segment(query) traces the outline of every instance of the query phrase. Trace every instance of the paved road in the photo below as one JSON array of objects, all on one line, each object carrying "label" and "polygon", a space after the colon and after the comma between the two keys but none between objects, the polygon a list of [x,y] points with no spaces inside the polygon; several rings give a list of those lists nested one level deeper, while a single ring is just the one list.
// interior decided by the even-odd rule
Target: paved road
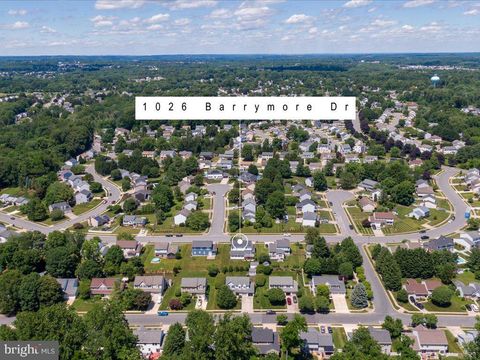
[{"label": "paved road", "polygon": [[[333,207],[342,235],[330,236],[325,236],[326,240],[330,242],[340,241],[347,236],[351,236],[360,247],[364,258],[365,273],[375,295],[373,312],[356,314],[322,314],[306,315],[307,321],[311,323],[356,324],[378,324],[382,322],[387,314],[401,319],[406,323],[410,322],[411,315],[400,313],[393,308],[377,275],[367,258],[362,245],[368,243],[381,243],[401,241],[405,239],[416,240],[421,236],[417,233],[378,237],[359,235],[349,228],[349,220],[341,204],[353,198],[353,195],[341,189],[327,192],[327,199],[333,203]],[[454,168],[444,167],[442,172],[435,179],[440,189],[454,206],[455,220],[431,230],[427,230],[426,234],[433,238],[445,234],[452,233],[465,226],[464,212],[468,208],[462,199],[449,184],[449,179],[460,170]],[[213,217],[211,230],[201,238],[218,242],[228,242],[229,236],[223,233],[225,207],[224,196],[228,190],[228,185],[216,184],[209,186],[209,190],[215,192],[213,203]],[[173,313],[165,317],[148,314],[126,315],[131,325],[151,325],[170,324],[178,321],[183,323],[186,313]],[[440,326],[473,326],[475,322],[475,317],[455,315],[438,316]],[[181,238],[168,238],[164,236],[137,236],[138,241],[149,242],[169,241],[179,243],[186,243],[198,238],[198,235],[186,235]],[[276,323],[276,316],[255,313],[249,315],[254,324]],[[118,189],[94,173],[95,179],[103,184],[111,193],[110,197],[113,201],[121,196]],[[253,234],[248,237],[256,242],[266,242],[278,239],[280,235],[259,235]],[[102,240],[108,242],[115,242],[115,235],[101,235]],[[305,235],[297,234],[290,237],[293,242],[303,241]],[[14,319],[0,316],[0,324],[10,322]],[[27,229],[34,229],[36,224],[25,221]],[[56,227],[42,227],[43,232],[53,231]],[[95,213],[100,213],[105,209],[96,209]],[[92,216],[91,212],[85,216]],[[10,222],[7,216],[6,222]],[[18,226],[23,225],[19,221]]]},{"label": "paved road", "polygon": [[108,206],[120,200],[121,192],[119,188],[111,182],[107,181],[95,171],[93,163],[86,166],[86,172],[92,174],[95,181],[101,183],[107,194],[106,203],[103,202],[93,209],[78,216],[73,219],[69,219],[51,226],[46,226],[36,223],[14,216],[15,220],[11,220],[11,216],[1,213],[0,214],[0,221],[14,225],[19,228],[25,229],[29,231],[33,231],[35,230],[47,234],[56,230],[63,230],[72,226],[76,223],[80,223],[86,221],[89,217],[94,217],[106,211]]}]

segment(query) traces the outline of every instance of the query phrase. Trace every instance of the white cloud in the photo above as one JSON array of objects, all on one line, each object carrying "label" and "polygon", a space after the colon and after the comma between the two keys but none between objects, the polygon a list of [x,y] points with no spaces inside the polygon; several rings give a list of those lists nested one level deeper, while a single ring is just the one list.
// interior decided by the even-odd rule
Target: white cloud
[{"label": "white cloud", "polygon": [[438,32],[443,29],[442,28],[437,22],[431,22],[431,23],[427,25],[420,28],[421,31],[432,33]]},{"label": "white cloud", "polygon": [[108,27],[113,26],[113,20],[115,20],[117,18],[112,16],[106,16],[98,15],[94,17],[89,20],[94,23],[94,27]]},{"label": "white cloud", "polygon": [[282,37],[281,40],[282,41],[288,41],[292,40],[292,37],[288,35],[286,35]]},{"label": "white cloud", "polygon": [[375,19],[371,24],[372,26],[379,27],[384,27],[394,25],[398,22],[393,20]]},{"label": "white cloud", "polygon": [[255,20],[269,15],[272,13],[270,8],[269,8],[265,6],[263,7],[248,7],[239,9],[235,11],[235,15],[240,19],[238,20]]},{"label": "white cloud", "polygon": [[98,10],[113,10],[127,8],[133,8],[133,9],[141,7],[145,2],[144,0],[97,0],[95,4],[95,8]]},{"label": "white cloud", "polygon": [[175,1],[168,3],[167,6],[172,10],[189,9],[205,7],[212,7],[216,5],[218,1],[214,0],[175,0]]},{"label": "white cloud", "polygon": [[422,6],[429,5],[435,2],[435,0],[412,0],[405,2],[403,5],[404,8],[413,8]]},{"label": "white cloud", "polygon": [[11,24],[9,24],[1,25],[0,28],[11,30],[16,30],[25,29],[29,27],[30,26],[28,22],[22,21],[17,21]]},{"label": "white cloud", "polygon": [[338,28],[341,32],[342,31],[347,29],[347,26],[345,25],[343,25]]},{"label": "white cloud", "polygon": [[369,9],[368,12],[371,13],[377,10],[377,8],[375,7],[373,7]]},{"label": "white cloud", "polygon": [[307,23],[311,22],[314,18],[311,16],[310,16],[303,14],[295,14],[291,16],[285,21],[288,24],[296,24]]},{"label": "white cloud", "polygon": [[217,19],[223,19],[230,18],[233,16],[233,12],[230,10],[224,8],[220,8],[220,9],[213,10],[208,16],[208,18]]},{"label": "white cloud", "polygon": [[50,27],[46,26],[42,26],[40,32],[43,33],[55,33],[58,32],[54,29]]},{"label": "white cloud", "polygon": [[308,32],[309,34],[313,35],[317,33],[318,33],[318,29],[317,27],[313,27],[309,29]]},{"label": "white cloud", "polygon": [[145,20],[146,23],[154,24],[155,23],[166,21],[169,19],[170,15],[166,13],[159,13]]},{"label": "white cloud", "polygon": [[179,18],[181,19],[177,19],[174,21],[174,25],[179,26],[185,26],[191,23],[190,19],[186,18]]},{"label": "white cloud", "polygon": [[467,11],[466,11],[462,14],[469,16],[475,16],[479,14],[480,14],[480,11],[477,9],[472,9]]},{"label": "white cloud", "polygon": [[23,9],[11,9],[8,11],[8,15],[15,16],[23,16],[27,14],[27,10]]},{"label": "white cloud", "polygon": [[401,28],[402,30],[407,31],[411,31],[415,28],[413,26],[406,24],[407,25],[403,25]]},{"label": "white cloud", "polygon": [[147,28],[148,30],[152,30],[155,31],[164,29],[164,26],[160,24],[155,24],[153,25],[152,25]]},{"label": "white cloud", "polygon": [[343,7],[350,8],[355,8],[365,6],[371,3],[373,1],[371,0],[350,0],[343,5]]}]

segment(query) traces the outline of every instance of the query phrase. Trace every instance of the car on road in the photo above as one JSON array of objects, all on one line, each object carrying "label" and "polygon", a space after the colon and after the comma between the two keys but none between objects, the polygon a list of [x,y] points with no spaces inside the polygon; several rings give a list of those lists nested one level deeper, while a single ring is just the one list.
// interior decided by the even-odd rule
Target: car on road
[{"label": "car on road", "polygon": [[289,297],[287,297],[287,303],[288,305],[292,305],[292,299]]},{"label": "car on road", "polygon": [[157,314],[159,316],[168,316],[169,313],[166,311],[158,311]]},{"label": "car on road", "polygon": [[418,232],[422,234],[426,233],[426,230],[421,230]]},{"label": "car on road", "polygon": [[329,202],[329,206],[333,206],[333,204],[330,200]]},{"label": "car on road", "polygon": [[116,202],[114,200],[110,202],[113,204]]},{"label": "car on road", "polygon": [[267,310],[266,313],[268,315],[274,315],[277,313],[275,311],[271,310]]},{"label": "car on road", "polygon": [[284,233],[283,236],[286,237],[290,237],[291,235],[291,233]]},{"label": "car on road", "polygon": [[425,240],[429,239],[429,236],[428,235],[425,235],[421,236],[422,241],[423,240]]},{"label": "car on road", "polygon": [[183,234],[177,234],[174,236],[179,237],[183,237]]},{"label": "car on road", "polygon": [[354,227],[351,223],[349,226],[350,231],[351,230],[355,229],[354,228]]},{"label": "car on road", "polygon": [[165,235],[167,236],[165,237],[173,237],[173,234],[169,233]]},{"label": "car on road", "polygon": [[479,307],[477,305],[473,304],[471,304],[471,309],[475,312],[479,312]]},{"label": "car on road", "polygon": [[15,220],[15,217],[10,217],[10,220]]}]

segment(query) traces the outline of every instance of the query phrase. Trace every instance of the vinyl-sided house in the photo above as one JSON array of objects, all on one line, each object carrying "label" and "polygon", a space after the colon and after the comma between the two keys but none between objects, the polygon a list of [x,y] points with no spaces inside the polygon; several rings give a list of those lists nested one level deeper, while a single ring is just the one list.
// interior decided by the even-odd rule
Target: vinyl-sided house
[{"label": "vinyl-sided house", "polygon": [[56,280],[60,285],[64,294],[64,297],[68,299],[75,298],[78,292],[78,279],[74,278],[57,278]]},{"label": "vinyl-sided house", "polygon": [[134,330],[134,334],[138,337],[137,346],[145,359],[151,356],[155,356],[155,354],[160,354],[160,353],[164,338],[164,334],[163,330],[153,329],[149,329],[147,330],[142,327]]},{"label": "vinyl-sided house", "polygon": [[315,353],[319,355],[323,358],[327,357],[334,353],[334,349],[333,338],[331,334],[321,334],[318,329],[307,328],[309,329],[305,332],[300,332],[300,339],[303,340],[303,347],[304,351],[311,352]]},{"label": "vinyl-sided house", "polygon": [[207,280],[206,278],[194,277],[186,277],[181,279],[181,291],[183,292],[187,292],[193,295],[204,295],[206,294],[207,284]]},{"label": "vinyl-sided house", "polygon": [[428,242],[424,244],[425,249],[429,251],[446,250],[453,251],[454,247],[454,242],[452,238],[441,235],[439,238],[429,240]]},{"label": "vinyl-sided house", "polygon": [[162,243],[155,243],[155,256],[164,258],[173,259],[175,258],[177,253],[178,253],[178,246],[174,244],[165,242],[160,242]]},{"label": "vinyl-sided house", "polygon": [[56,203],[49,205],[48,210],[49,208],[49,212],[51,212],[54,210],[60,210],[64,213],[67,213],[72,211],[71,206],[66,202],[58,202],[60,203]]},{"label": "vinyl-sided house", "polygon": [[174,224],[178,226],[182,224],[185,224],[188,217],[191,213],[191,211],[187,209],[183,208],[181,211],[174,216]]},{"label": "vinyl-sided house", "polygon": [[312,292],[316,295],[316,287],[323,284],[328,286],[331,294],[346,294],[346,290],[345,285],[343,281],[339,279],[338,275],[323,275],[319,276],[313,276],[310,284]]},{"label": "vinyl-sided house", "polygon": [[110,295],[113,291],[117,283],[119,287],[119,288],[123,288],[123,283],[117,278],[92,278],[90,288],[90,293],[93,295],[101,295],[106,296]]},{"label": "vinyl-sided house", "polygon": [[480,284],[478,283],[470,283],[466,285],[462,282],[458,280],[453,280],[453,284],[455,285],[456,289],[461,297],[472,298],[476,298],[480,297]]},{"label": "vinyl-sided house", "polygon": [[297,281],[292,278],[294,277],[288,276],[270,276],[269,279],[269,289],[275,288],[279,288],[283,290],[284,291],[286,295],[292,294],[296,294],[298,291],[298,285]]},{"label": "vinyl-sided house", "polygon": [[125,258],[130,258],[135,256],[139,256],[143,247],[141,243],[140,243],[135,240],[116,240],[116,245],[120,247],[122,250]]},{"label": "vinyl-sided house", "polygon": [[386,225],[393,225],[395,220],[395,217],[393,213],[389,212],[375,212],[370,216],[369,216],[368,220],[370,223],[372,228],[377,229],[382,229],[380,228]]},{"label": "vinyl-sided house", "polygon": [[157,293],[161,295],[164,293],[167,287],[167,282],[163,276],[135,276],[134,283],[134,288],[139,289],[145,292],[152,293]]},{"label": "vinyl-sided house", "polygon": [[372,212],[375,210],[376,206],[375,202],[369,198],[364,196],[359,199],[359,205],[361,208],[363,212]]},{"label": "vinyl-sided house", "polygon": [[375,341],[380,345],[383,353],[387,355],[390,355],[392,348],[392,340],[390,334],[387,330],[383,329],[378,329],[371,327],[368,328],[370,334]]},{"label": "vinyl-sided house", "polygon": [[192,242],[192,253],[191,251],[192,256],[215,256],[216,254],[216,245],[212,242],[214,241],[202,240],[195,240],[193,241]]},{"label": "vinyl-sided house", "polygon": [[280,346],[279,341],[278,334],[271,329],[266,328],[252,327],[252,340],[253,346],[257,349],[259,354],[264,355],[271,353],[280,354]]},{"label": "vinyl-sided house", "polygon": [[268,243],[268,251],[270,259],[279,261],[283,261],[284,260],[286,256],[290,255],[291,251],[290,242],[288,239],[285,238],[276,240],[272,243]]},{"label": "vinyl-sided house", "polygon": [[432,329],[428,329],[422,325],[418,325],[418,326],[414,328],[410,337],[414,340],[413,349],[422,354],[422,355],[435,357],[439,354],[444,355],[448,352],[448,341],[445,334],[444,330]]},{"label": "vinyl-sided house", "polygon": [[230,257],[231,260],[253,260],[255,256],[255,248],[251,240],[245,240],[236,236],[231,242]]},{"label": "vinyl-sided house", "polygon": [[140,217],[136,215],[125,215],[122,222],[123,226],[131,226],[136,227],[141,226],[145,226],[147,221],[145,217]]},{"label": "vinyl-sided house", "polygon": [[225,284],[237,295],[244,295],[253,296],[255,291],[254,287],[254,283],[252,282],[248,276],[227,276],[225,282]]},{"label": "vinyl-sided house", "polygon": [[413,296],[416,298],[424,298],[428,297],[428,291],[424,283],[420,283],[415,279],[407,279],[406,283],[404,287],[407,292],[409,296]]}]

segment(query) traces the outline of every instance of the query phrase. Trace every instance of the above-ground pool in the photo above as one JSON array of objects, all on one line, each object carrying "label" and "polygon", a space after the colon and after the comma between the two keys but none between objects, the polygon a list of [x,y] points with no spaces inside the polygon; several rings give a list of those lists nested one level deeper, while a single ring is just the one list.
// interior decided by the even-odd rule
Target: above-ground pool
[{"label": "above-ground pool", "polygon": [[160,262],[160,258],[156,257],[154,257],[153,259],[152,257],[151,263],[159,263]]}]

